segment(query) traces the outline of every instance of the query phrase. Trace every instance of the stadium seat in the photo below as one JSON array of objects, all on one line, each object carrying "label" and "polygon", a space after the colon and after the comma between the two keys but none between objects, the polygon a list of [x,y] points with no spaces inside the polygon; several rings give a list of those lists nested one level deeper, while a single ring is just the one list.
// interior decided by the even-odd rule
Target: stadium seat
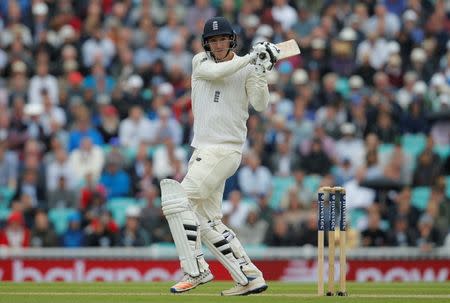
[{"label": "stadium seat", "polygon": [[450,176],[446,176],[445,178],[446,182],[446,194],[447,198],[450,198]]},{"label": "stadium seat", "polygon": [[73,213],[77,212],[77,210],[73,208],[53,208],[49,210],[48,216],[49,220],[53,225],[55,229],[55,231],[58,235],[62,235],[67,229],[68,225],[68,217]]},{"label": "stadium seat", "polygon": [[307,175],[304,177],[303,184],[306,188],[307,188],[313,193],[317,192],[318,188],[319,188],[322,177],[318,175]]},{"label": "stadium seat", "polygon": [[117,224],[121,227],[124,225],[126,217],[125,213],[127,208],[130,206],[139,206],[139,202],[136,199],[128,197],[119,197],[108,200],[107,204],[107,208],[112,214],[113,218]]},{"label": "stadium seat", "polygon": [[446,160],[445,159],[450,156],[450,145],[435,145],[433,149],[433,151],[439,155],[442,160]]},{"label": "stadium seat", "polygon": [[276,176],[272,178],[272,193],[271,197],[270,204],[273,208],[278,209],[280,204],[281,200],[291,186],[295,183],[295,179],[292,177],[280,177]]},{"label": "stadium seat", "polygon": [[14,191],[7,187],[0,187],[0,209],[3,208],[8,208],[11,201],[14,195]]},{"label": "stadium seat", "polygon": [[128,163],[132,163],[136,157],[137,153],[137,148],[125,147],[121,149],[121,151],[124,156],[126,162]]},{"label": "stadium seat", "polygon": [[420,210],[422,210],[426,209],[431,192],[431,187],[421,186],[419,187],[415,187],[412,189],[412,193],[411,204],[416,207]]},{"label": "stadium seat", "polygon": [[380,155],[380,156],[382,155],[391,153],[394,148],[394,144],[390,144],[384,143],[386,144],[380,144],[378,147],[378,152]]},{"label": "stadium seat", "polygon": [[11,209],[7,208],[0,208],[0,221],[6,221],[11,211]]},{"label": "stadium seat", "polygon": [[350,228],[357,229],[358,224],[359,220],[367,215],[366,212],[366,210],[361,208],[354,208],[349,210],[349,217],[348,221],[350,226]]},{"label": "stadium seat", "polygon": [[405,152],[410,154],[415,157],[416,157],[422,152],[425,147],[426,143],[426,136],[423,134],[404,134],[401,139],[401,143],[402,147]]}]

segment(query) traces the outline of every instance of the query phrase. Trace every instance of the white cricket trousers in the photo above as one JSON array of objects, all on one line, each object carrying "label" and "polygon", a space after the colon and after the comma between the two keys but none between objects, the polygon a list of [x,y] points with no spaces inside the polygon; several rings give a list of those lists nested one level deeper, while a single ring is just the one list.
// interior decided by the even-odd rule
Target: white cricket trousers
[{"label": "white cricket trousers", "polygon": [[189,161],[188,171],[181,184],[185,190],[189,200],[190,200],[196,214],[200,215],[198,220],[222,220],[222,201],[225,183],[226,179],[233,175],[237,170],[241,162],[242,154],[234,150],[226,149],[219,147],[208,147],[201,149],[195,149]]}]

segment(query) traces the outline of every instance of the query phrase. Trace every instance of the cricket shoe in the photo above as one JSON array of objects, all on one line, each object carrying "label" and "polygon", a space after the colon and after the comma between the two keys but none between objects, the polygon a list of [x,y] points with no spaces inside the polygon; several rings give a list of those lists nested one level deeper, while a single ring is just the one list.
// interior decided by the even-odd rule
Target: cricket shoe
[{"label": "cricket shoe", "polygon": [[264,277],[258,276],[260,277],[252,278],[254,279],[249,278],[249,283],[245,286],[238,283],[235,286],[228,290],[222,291],[221,294],[223,296],[243,296],[247,295],[260,293],[264,291],[268,288],[268,286],[263,278]]},{"label": "cricket shoe", "polygon": [[199,285],[204,284],[212,280],[213,280],[214,276],[212,274],[210,270],[207,270],[203,272],[198,276],[194,277],[189,275],[190,274],[185,274],[181,280],[169,289],[173,293],[180,293],[188,291],[192,289],[193,289]]}]

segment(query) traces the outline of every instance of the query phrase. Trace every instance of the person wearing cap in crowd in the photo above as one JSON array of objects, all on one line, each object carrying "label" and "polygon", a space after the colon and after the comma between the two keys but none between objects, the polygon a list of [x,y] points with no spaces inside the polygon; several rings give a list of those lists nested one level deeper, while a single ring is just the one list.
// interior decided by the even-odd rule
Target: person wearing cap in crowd
[{"label": "person wearing cap in crowd", "polygon": [[321,38],[315,38],[311,40],[310,48],[311,46],[311,53],[309,57],[305,58],[306,69],[309,73],[314,71],[317,72],[320,79],[327,73],[331,70],[330,69],[326,51],[326,41]]},{"label": "person wearing cap in crowd", "polygon": [[140,207],[132,205],[127,208],[125,212],[126,219],[124,227],[120,231],[118,237],[118,241],[117,245],[127,247],[141,247],[148,246],[152,242],[149,235],[146,230],[141,227],[140,222],[141,211]]},{"label": "person wearing cap in crowd", "polygon": [[7,222],[7,226],[3,229],[0,230],[0,248],[5,246],[13,248],[17,248],[26,247],[30,246],[30,233],[29,229],[25,225],[24,218],[22,213],[17,211],[13,211],[8,217]]},{"label": "person wearing cap in crowd", "polygon": [[125,90],[124,94],[120,103],[119,111],[128,113],[129,109],[134,106],[139,106],[144,109],[144,108],[148,107],[149,101],[145,100],[142,94],[142,90],[144,86],[144,82],[141,76],[136,74],[132,74],[126,82]]},{"label": "person wearing cap in crowd", "polygon": [[354,45],[357,38],[356,32],[350,27],[344,27],[340,32],[337,38],[331,45],[331,52],[330,67],[332,71],[342,77],[348,77],[353,73],[356,68]]},{"label": "person wearing cap in crowd", "polygon": [[48,7],[46,3],[42,2],[37,2],[39,3],[34,4],[32,8],[33,20],[32,29],[34,41],[37,42],[42,33],[46,32],[48,27],[49,20],[48,19]]},{"label": "person wearing cap in crowd", "polygon": [[428,83],[432,76],[433,72],[432,66],[431,65],[427,63],[428,58],[426,53],[424,49],[422,48],[417,47],[412,50],[410,57],[410,61],[411,63],[408,69],[415,72],[419,75],[419,79],[423,80],[427,83]]}]

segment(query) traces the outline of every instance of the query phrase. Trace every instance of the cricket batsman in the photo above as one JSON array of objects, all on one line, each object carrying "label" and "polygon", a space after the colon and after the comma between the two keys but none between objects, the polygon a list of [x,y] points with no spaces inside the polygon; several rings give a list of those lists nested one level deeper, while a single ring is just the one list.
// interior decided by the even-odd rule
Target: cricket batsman
[{"label": "cricket batsman", "polygon": [[233,231],[222,223],[221,204],[226,180],[236,172],[241,162],[243,146],[247,135],[246,122],[249,116],[248,109],[250,103],[258,112],[267,109],[269,98],[269,92],[266,77],[266,71],[272,69],[281,51],[273,44],[266,42],[256,44],[251,53],[241,57],[236,55],[233,50],[236,46],[236,35],[230,23],[224,17],[213,17],[205,23],[202,38],[203,47],[205,51],[195,55],[192,61],[192,107],[194,118],[192,147],[194,151],[189,163],[187,174],[181,183],[170,179],[161,180],[162,209],[170,228],[185,276],[169,290],[175,294],[187,291],[212,280],[213,276],[201,250],[201,243],[205,244],[212,253],[228,271],[236,283],[231,289],[222,291],[223,296],[248,295],[265,291],[268,287],[261,272],[251,261]]}]

